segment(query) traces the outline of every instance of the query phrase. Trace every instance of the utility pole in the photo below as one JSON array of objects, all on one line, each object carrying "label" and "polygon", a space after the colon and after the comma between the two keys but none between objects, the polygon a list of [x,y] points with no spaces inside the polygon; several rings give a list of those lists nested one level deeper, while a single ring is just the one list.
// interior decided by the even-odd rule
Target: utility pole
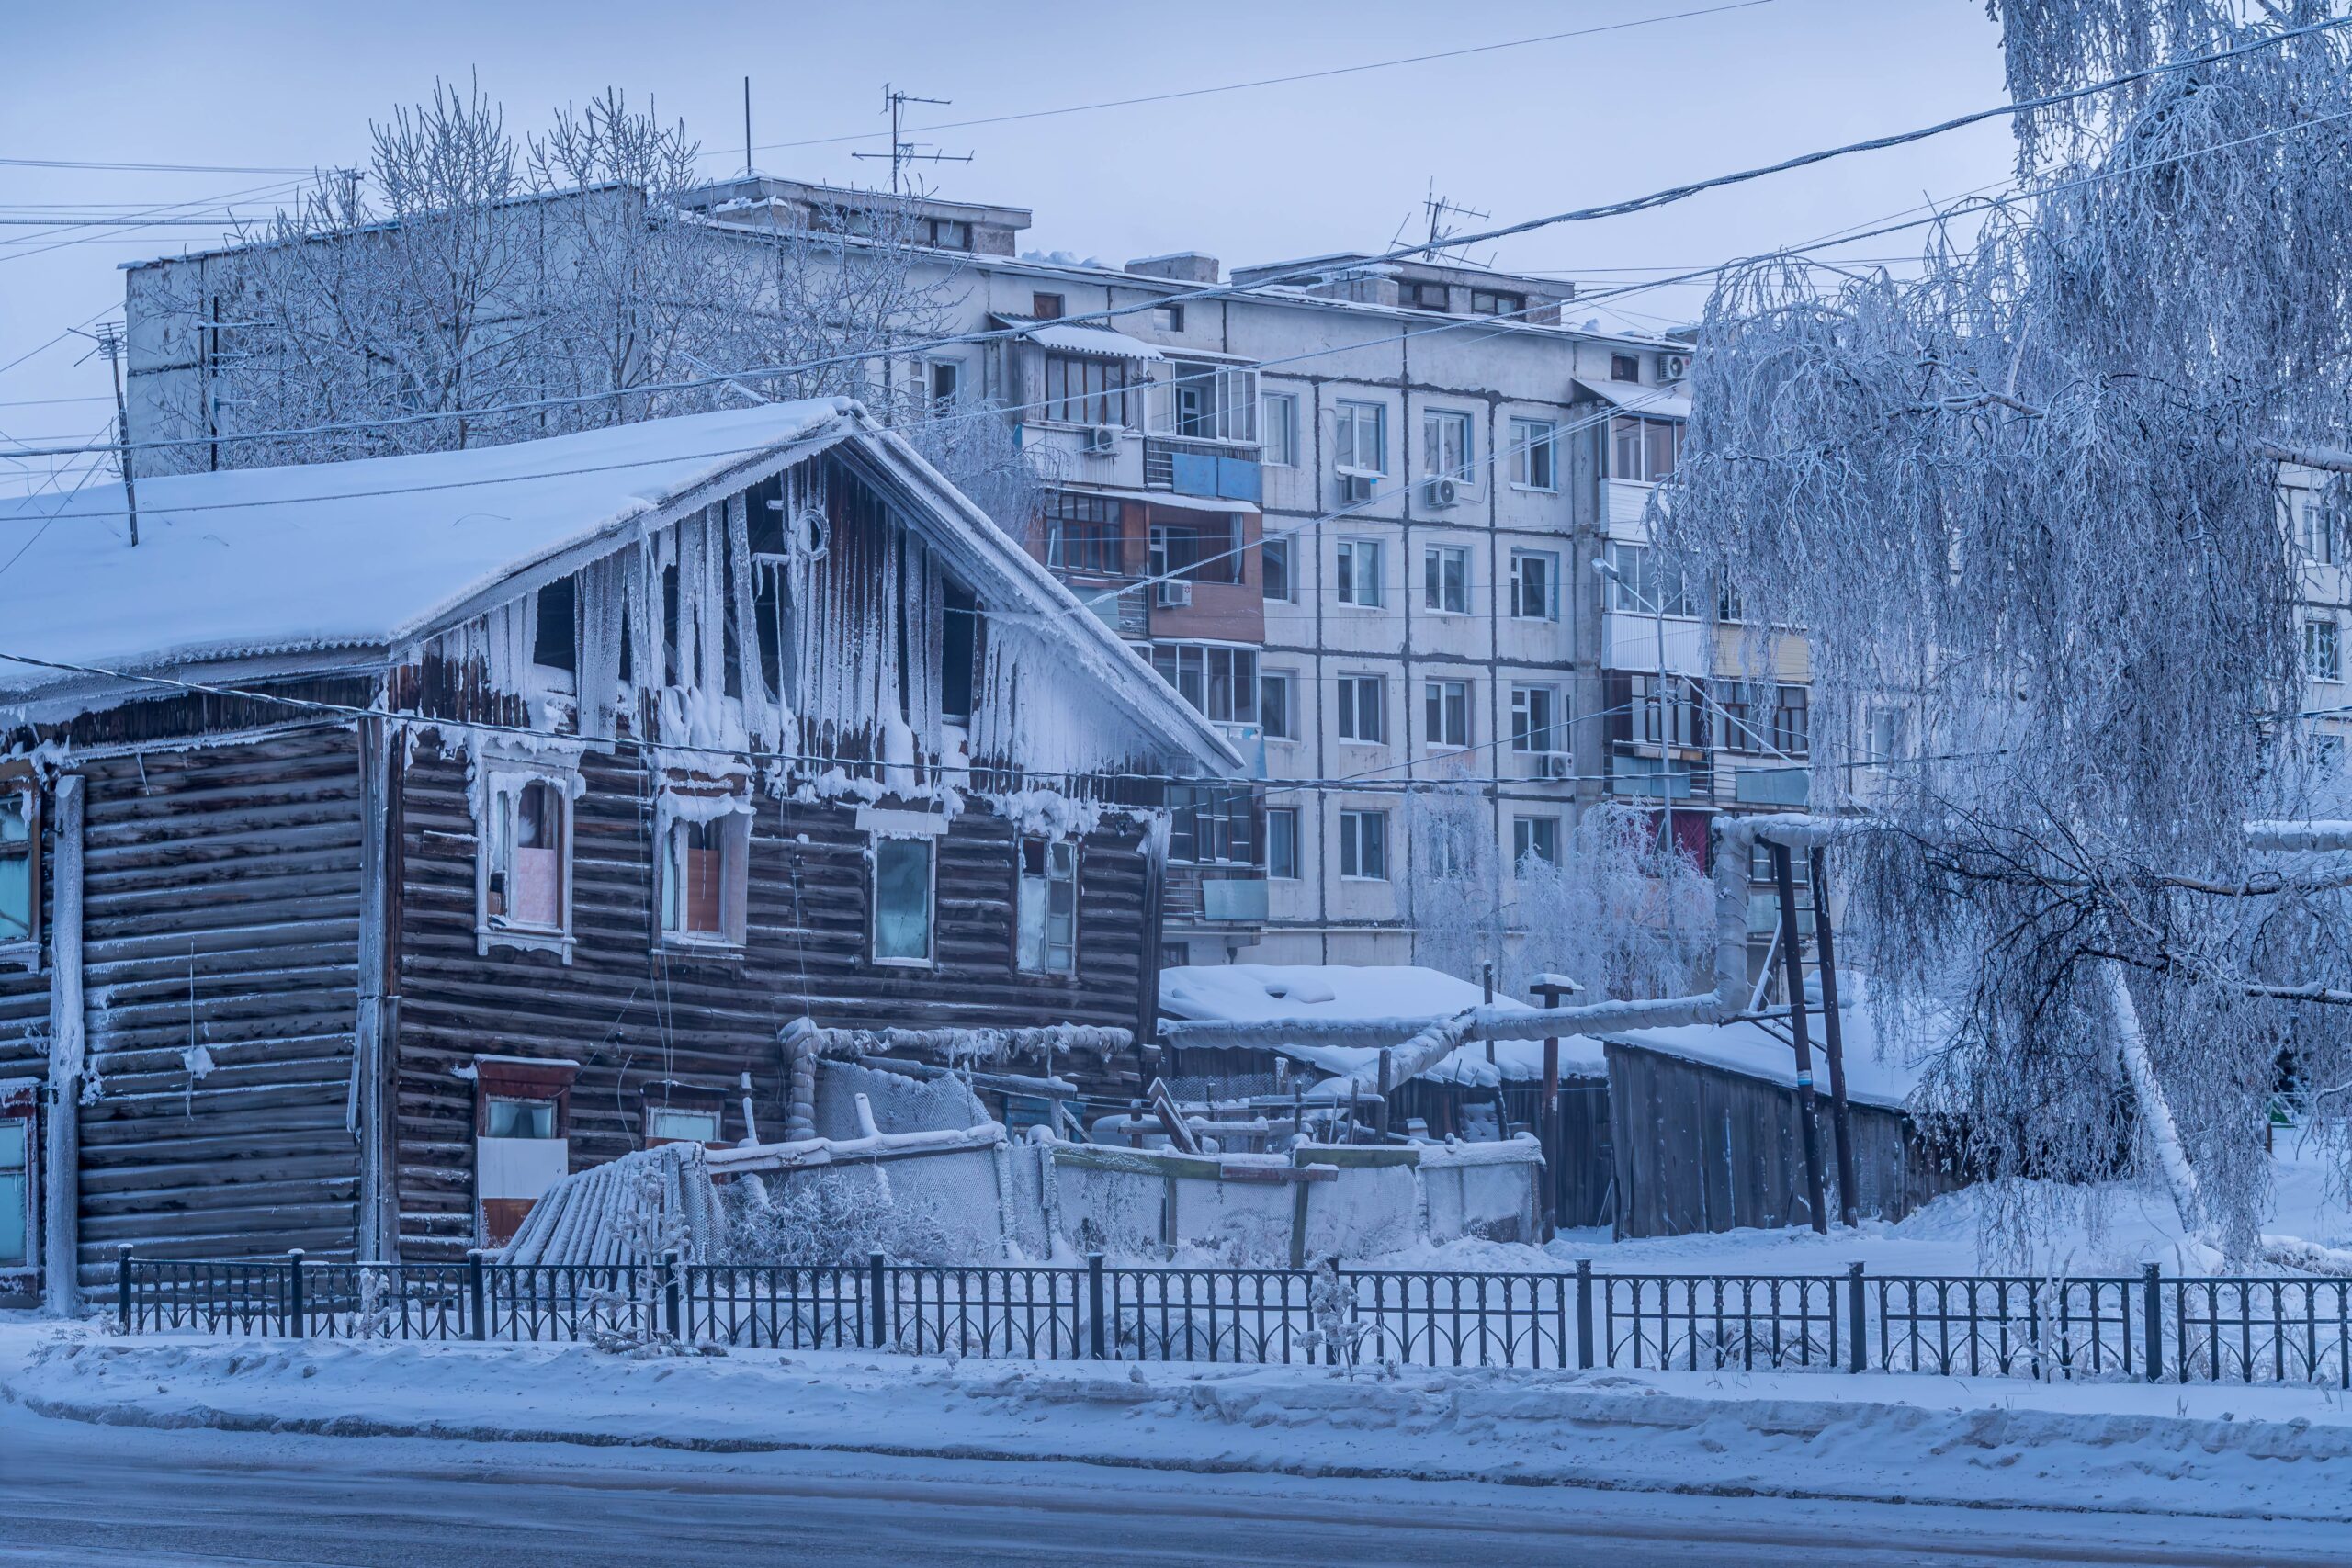
[{"label": "utility pole", "polygon": [[127,411],[120,359],[124,344],[121,328],[111,322],[100,324],[94,337],[109,362],[118,416],[118,457],[124,486],[130,545],[135,548],[139,543],[139,528],[132,456],[128,432]]},{"label": "utility pole", "polygon": [[1792,881],[1792,850],[1784,844],[1773,843],[1770,850],[1776,883],[1782,936],[1781,953],[1789,998],[1789,1014],[1795,1062],[1797,1100],[1812,1228],[1818,1234],[1827,1234],[1824,1174],[1820,1156],[1818,1120],[1804,992],[1803,961]]},{"label": "utility pole", "polygon": [[1830,1083],[1841,1224],[1849,1228],[1859,1225],[1858,1187],[1842,1044],[1842,1022],[1835,960],[1834,937],[1826,870],[1826,852],[1816,847],[1810,852],[1809,882],[1816,931],[1816,967],[1822,989],[1822,1022]]},{"label": "utility pole", "polygon": [[919,96],[885,84],[885,111],[890,117],[890,148],[888,153],[853,152],[852,157],[862,160],[888,158],[891,166],[891,190],[894,195],[904,195],[902,171],[906,164],[915,162],[972,162],[973,154],[948,154],[926,149],[930,145],[904,141],[903,107],[910,103],[947,106],[952,100]]},{"label": "utility pole", "polygon": [[753,175],[752,118],[751,78],[747,74],[743,79],[743,110],[745,163],[744,173],[747,177]]}]

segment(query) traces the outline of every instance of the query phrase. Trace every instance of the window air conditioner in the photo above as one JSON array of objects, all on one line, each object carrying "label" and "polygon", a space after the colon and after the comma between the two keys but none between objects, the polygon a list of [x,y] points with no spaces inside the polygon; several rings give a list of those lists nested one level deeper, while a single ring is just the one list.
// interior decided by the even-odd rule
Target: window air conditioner
[{"label": "window air conditioner", "polygon": [[1161,607],[1189,607],[1193,601],[1193,582],[1183,580],[1165,580],[1157,584],[1157,604]]},{"label": "window air conditioner", "polygon": [[1565,781],[1570,777],[1572,771],[1572,758],[1570,753],[1560,751],[1535,752],[1538,776],[1544,780]]},{"label": "window air conditioner", "polygon": [[1364,474],[1343,473],[1340,477],[1340,499],[1344,504],[1360,504],[1372,500],[1376,482],[1374,477]]},{"label": "window air conditioner", "polygon": [[1120,432],[1118,427],[1107,425],[1089,426],[1086,432],[1083,449],[1088,456],[1107,457],[1115,455],[1118,449]]},{"label": "window air conditioner", "polygon": [[1457,505],[1461,498],[1460,480],[1452,477],[1434,477],[1423,482],[1423,502],[1426,506],[1434,509],[1447,509]]}]

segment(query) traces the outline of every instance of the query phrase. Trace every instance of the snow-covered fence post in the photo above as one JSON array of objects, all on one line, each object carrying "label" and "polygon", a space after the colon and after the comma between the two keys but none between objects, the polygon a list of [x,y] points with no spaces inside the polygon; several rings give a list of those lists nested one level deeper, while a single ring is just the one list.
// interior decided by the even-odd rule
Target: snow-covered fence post
[{"label": "snow-covered fence post", "polygon": [[2153,1383],[2161,1382],[2163,1370],[2160,1268],[2156,1262],[2147,1262],[2143,1268],[2143,1335],[2147,1381]]},{"label": "snow-covered fence post", "polygon": [[132,1244],[118,1244],[118,1290],[119,1329],[125,1336],[131,1332],[135,1318],[131,1264]]},{"label": "snow-covered fence post", "polygon": [[887,1281],[886,1255],[876,1250],[869,1256],[868,1277],[870,1348],[881,1349],[888,1344],[889,1315],[884,1294]]},{"label": "snow-covered fence post", "polygon": [[301,1248],[292,1248],[288,1253],[288,1280],[286,1299],[286,1331],[290,1337],[305,1337],[307,1333],[307,1317],[305,1298],[304,1255]]},{"label": "snow-covered fence post", "polygon": [[1591,1265],[1589,1258],[1579,1258],[1577,1263],[1576,1282],[1578,1367],[1588,1371],[1594,1366],[1594,1347]]},{"label": "snow-covered fence post", "polygon": [[482,1248],[469,1249],[468,1259],[469,1275],[468,1282],[470,1320],[470,1337],[476,1341],[485,1340],[488,1334],[488,1313],[486,1267]]},{"label": "snow-covered fence post", "polygon": [[1091,1359],[1101,1361],[1107,1359],[1107,1328],[1105,1318],[1104,1255],[1097,1250],[1088,1254],[1088,1303],[1090,1348]]},{"label": "snow-covered fence post", "polygon": [[680,1254],[673,1249],[665,1253],[662,1258],[665,1330],[673,1341],[681,1338],[682,1296],[682,1263]]},{"label": "snow-covered fence post", "polygon": [[1865,1371],[1868,1363],[1867,1346],[1867,1319],[1865,1297],[1864,1263],[1855,1260],[1849,1265],[1848,1329],[1849,1341],[1848,1370],[1854,1374]]}]

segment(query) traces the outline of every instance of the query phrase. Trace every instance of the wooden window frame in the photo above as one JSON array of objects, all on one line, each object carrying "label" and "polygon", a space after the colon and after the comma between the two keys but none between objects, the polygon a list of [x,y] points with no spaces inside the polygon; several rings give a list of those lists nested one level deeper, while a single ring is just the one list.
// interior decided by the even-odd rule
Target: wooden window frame
[{"label": "wooden window frame", "polygon": [[[885,827],[871,829],[871,853],[868,883],[869,903],[867,928],[869,963],[877,967],[924,970],[937,969],[940,938],[938,917],[939,834],[929,831],[893,830]],[[925,846],[927,864],[926,953],[922,957],[886,956],[879,952],[879,928],[881,909],[881,845],[890,841],[920,842]]]},{"label": "wooden window frame", "polygon": [[[653,919],[657,950],[677,954],[736,954],[745,950],[748,930],[748,877],[753,815],[747,774],[719,779],[664,780],[655,813],[658,828],[654,846]],[[696,824],[721,831],[718,894],[719,929],[715,932],[686,930],[684,895],[679,897],[680,924],[673,928],[664,914],[671,877],[674,876],[679,834]],[[672,803],[689,799],[700,802],[718,799],[724,807],[712,815],[678,813]]]},{"label": "wooden window frame", "polygon": [[[576,759],[563,764],[538,754],[526,761],[487,754],[475,761],[481,776],[476,791],[477,835],[474,920],[478,956],[487,956],[493,947],[555,953],[566,965],[571,964],[575,942],[573,914],[576,850],[574,804],[582,786]],[[501,796],[519,798],[524,789],[547,785],[558,802],[560,919],[555,927],[496,923],[489,908]]]},{"label": "wooden window frame", "polygon": [[[675,1080],[658,1080],[645,1084],[639,1091],[640,1147],[650,1148],[673,1143],[698,1142],[707,1148],[730,1147],[724,1138],[729,1092],[726,1088]],[[706,1141],[654,1135],[652,1129],[654,1115],[662,1109],[714,1113],[714,1135]]]},{"label": "wooden window frame", "polygon": [[[1017,833],[1013,839],[1013,919],[1012,935],[1012,966],[1016,973],[1035,980],[1062,983],[1077,980],[1081,964],[1081,904],[1083,883],[1084,849],[1080,840]],[[1049,959],[1034,967],[1023,961],[1023,908],[1029,878],[1025,866],[1029,844],[1042,845],[1046,866],[1042,881],[1047,902],[1046,916],[1049,921],[1051,889],[1055,880],[1050,864],[1056,845],[1067,845],[1069,856],[1070,916],[1069,961],[1067,968],[1051,966]],[[1052,946],[1049,931],[1045,942],[1049,953]]]},{"label": "wooden window frame", "polygon": [[15,795],[24,801],[28,831],[26,842],[28,900],[26,934],[0,937],[0,964],[17,963],[28,970],[39,970],[42,938],[44,795],[40,774],[28,763],[0,763],[0,795]]},{"label": "wooden window frame", "polygon": [[16,1264],[0,1259],[0,1295],[24,1294],[35,1289],[42,1266],[42,1145],[39,1085],[28,1078],[0,1097],[0,1123],[22,1123],[25,1142],[24,1192],[24,1258]]},{"label": "wooden window frame", "polygon": [[567,1059],[537,1059],[479,1054],[473,1060],[475,1093],[474,1135],[478,1138],[488,1136],[488,1109],[492,1100],[551,1101],[556,1109],[552,1141],[570,1138],[570,1097],[580,1066]]}]

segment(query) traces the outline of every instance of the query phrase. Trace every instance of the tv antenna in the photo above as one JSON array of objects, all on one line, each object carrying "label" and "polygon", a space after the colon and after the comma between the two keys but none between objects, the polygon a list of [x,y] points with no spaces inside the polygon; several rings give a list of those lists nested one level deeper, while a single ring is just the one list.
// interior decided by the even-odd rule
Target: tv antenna
[{"label": "tv antenna", "polygon": [[903,107],[910,103],[947,106],[952,100],[919,96],[885,84],[885,111],[891,117],[890,149],[887,153],[854,152],[852,157],[862,160],[888,158],[891,166],[891,190],[894,195],[904,194],[902,175],[905,165],[918,162],[972,162],[974,154],[948,154],[933,150],[932,144],[908,141],[904,139]]},{"label": "tv antenna", "polygon": [[1428,254],[1434,260],[1445,250],[1444,242],[1460,230],[1446,223],[1450,216],[1483,220],[1491,219],[1491,213],[1467,208],[1436,193],[1432,177],[1423,205],[1426,220]]}]

